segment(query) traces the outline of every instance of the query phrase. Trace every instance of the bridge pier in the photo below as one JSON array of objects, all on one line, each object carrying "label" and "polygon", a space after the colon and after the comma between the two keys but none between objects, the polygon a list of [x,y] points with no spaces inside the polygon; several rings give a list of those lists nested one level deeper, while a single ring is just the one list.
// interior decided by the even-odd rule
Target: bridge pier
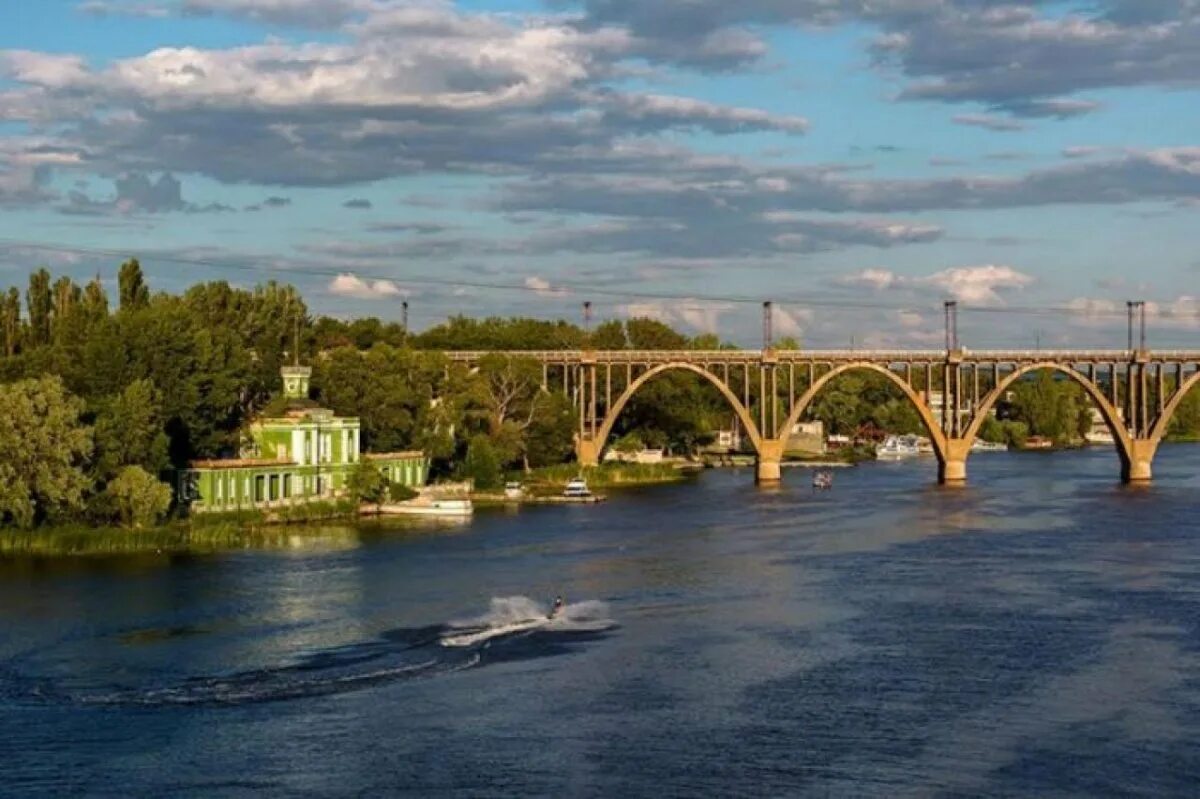
[{"label": "bridge pier", "polygon": [[943,484],[958,485],[964,484],[967,479],[966,461],[969,454],[972,441],[967,439],[947,439],[945,443],[945,452],[938,454],[939,462],[939,482]]},{"label": "bridge pier", "polygon": [[1152,478],[1152,463],[1159,441],[1152,439],[1139,439],[1130,439],[1128,452],[1121,452],[1122,470],[1122,480],[1127,483],[1143,483],[1150,482]]},{"label": "bridge pier", "polygon": [[576,455],[579,466],[585,468],[598,466],[600,462],[600,443],[596,440],[581,437],[577,437],[576,442]]},{"label": "bridge pier", "polygon": [[756,482],[760,484],[772,484],[779,483],[782,477],[781,468],[785,441],[781,439],[760,440],[757,453]]}]

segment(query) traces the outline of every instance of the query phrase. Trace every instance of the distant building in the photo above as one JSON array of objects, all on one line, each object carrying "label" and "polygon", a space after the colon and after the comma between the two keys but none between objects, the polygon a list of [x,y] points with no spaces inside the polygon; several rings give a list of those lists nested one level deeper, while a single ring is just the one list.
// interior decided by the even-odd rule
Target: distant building
[{"label": "distant building", "polygon": [[818,420],[797,423],[789,430],[785,450],[792,452],[801,452],[815,454],[824,454],[826,450],[826,444],[823,421]]},{"label": "distant building", "polygon": [[180,502],[188,505],[193,512],[232,511],[242,509],[265,509],[344,496],[351,472],[364,460],[378,467],[390,481],[414,488],[426,484],[430,460],[421,452],[361,453],[359,419],[335,416],[332,411],[318,407],[308,398],[311,367],[289,366],[281,369],[287,407],[281,416],[259,418],[248,427],[249,440],[239,457],[194,461],[179,476],[177,489]]},{"label": "distant building", "polygon": [[624,452],[611,448],[605,452],[603,459],[606,462],[619,462],[643,464],[655,464],[662,463],[664,459],[664,450],[644,448],[638,451]]},{"label": "distant building", "polygon": [[[1093,405],[1090,409],[1091,426],[1085,437],[1086,442],[1090,444],[1111,444],[1115,443],[1114,437],[1105,420],[1103,415],[1099,409]],[[1123,420],[1123,410],[1118,409],[1118,418]]]},{"label": "distant building", "polygon": [[[941,391],[929,391],[929,407],[932,415],[938,427],[944,429],[947,415],[945,392]],[[972,412],[972,407],[970,401],[964,399],[959,406],[957,412],[959,423],[959,429],[965,429],[970,423]],[[989,415],[994,416],[994,411],[989,411]]]}]

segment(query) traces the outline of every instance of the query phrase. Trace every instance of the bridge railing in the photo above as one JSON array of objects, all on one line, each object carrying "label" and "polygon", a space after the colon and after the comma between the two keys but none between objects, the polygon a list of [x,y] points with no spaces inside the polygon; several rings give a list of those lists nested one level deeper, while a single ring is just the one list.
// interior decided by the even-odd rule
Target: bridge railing
[{"label": "bridge railing", "polygon": [[[876,363],[939,362],[946,361],[951,354],[944,350],[775,350],[728,349],[718,350],[558,350],[502,351],[506,355],[525,357],[553,364],[572,364],[584,362],[604,364],[635,364],[679,362],[702,363],[736,363],[761,361],[766,357],[777,362],[788,363],[872,361]],[[1042,361],[1064,363],[1125,363],[1140,355],[1142,359],[1157,362],[1200,363],[1200,350],[1150,350],[1143,353],[1125,350],[972,350],[964,348],[952,354],[964,363],[1028,363]],[[501,351],[453,351],[445,353],[452,361],[472,363]]]}]

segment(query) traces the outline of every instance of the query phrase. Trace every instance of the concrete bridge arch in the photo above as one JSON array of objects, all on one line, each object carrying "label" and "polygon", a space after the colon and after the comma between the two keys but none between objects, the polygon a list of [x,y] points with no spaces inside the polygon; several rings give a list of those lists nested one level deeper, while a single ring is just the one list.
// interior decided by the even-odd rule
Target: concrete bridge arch
[{"label": "concrete bridge arch", "polygon": [[689,372],[701,376],[717,389],[735,412],[747,433],[756,453],[761,456],[764,446],[763,437],[749,410],[721,378],[696,364],[679,361],[673,361],[654,366],[636,377],[621,393],[606,410],[605,416],[595,434],[590,437],[580,436],[577,445],[578,460],[584,465],[594,465],[598,463],[611,432],[622,411],[642,387],[658,376],[673,371]]}]

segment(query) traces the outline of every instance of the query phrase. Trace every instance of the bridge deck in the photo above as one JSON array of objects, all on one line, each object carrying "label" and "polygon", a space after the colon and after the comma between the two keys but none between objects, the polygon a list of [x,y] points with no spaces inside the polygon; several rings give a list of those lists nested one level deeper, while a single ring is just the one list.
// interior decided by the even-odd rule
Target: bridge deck
[{"label": "bridge deck", "polygon": [[[944,350],[757,350],[727,349],[721,350],[554,350],[502,351],[506,355],[526,357],[553,364],[593,363],[604,364],[638,364],[679,362],[702,363],[755,363],[765,361],[783,363],[842,363],[860,361],[879,363],[943,363],[952,357],[964,363],[1027,363],[1036,362],[1077,363],[1127,363],[1135,360],[1145,362],[1200,363],[1200,350],[961,350],[950,353]],[[451,360],[461,362],[475,362],[498,351],[453,351],[446,353]]]}]

